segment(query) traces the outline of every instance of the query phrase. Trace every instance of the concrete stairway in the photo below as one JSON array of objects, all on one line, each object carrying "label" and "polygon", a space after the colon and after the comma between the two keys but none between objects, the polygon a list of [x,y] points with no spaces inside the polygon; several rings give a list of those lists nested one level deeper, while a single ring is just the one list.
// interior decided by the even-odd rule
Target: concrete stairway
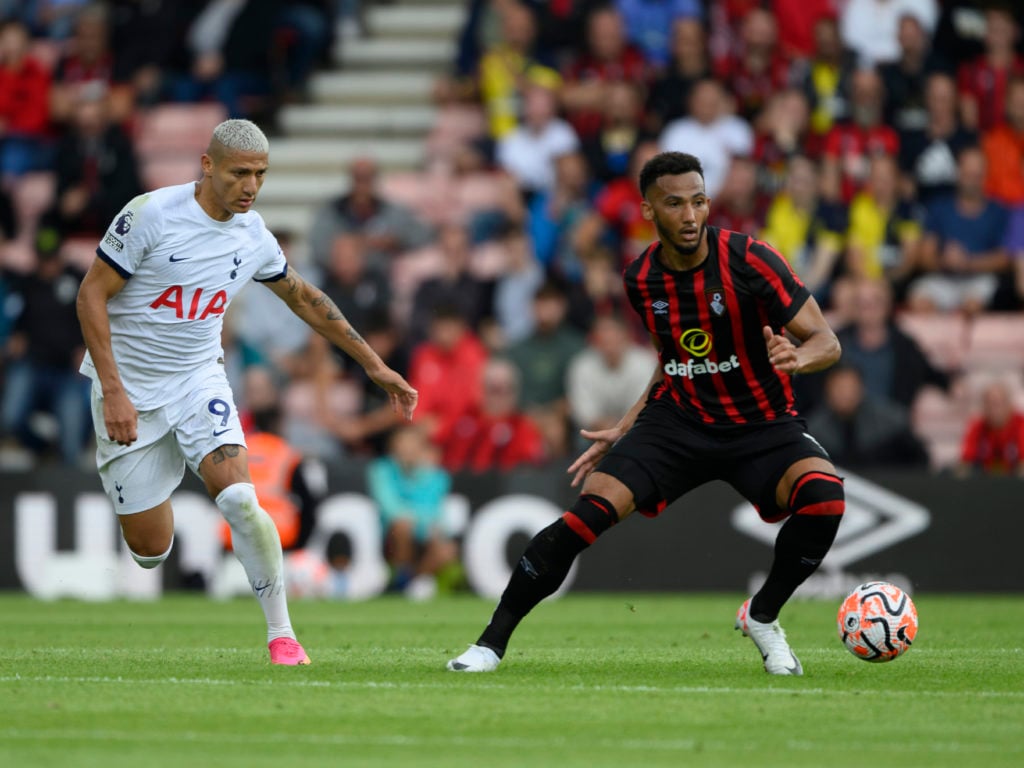
[{"label": "concrete stairway", "polygon": [[333,57],[338,69],[315,74],[310,84],[313,103],[283,108],[279,121],[285,136],[272,140],[271,172],[260,196],[258,208],[272,229],[288,229],[301,239],[321,202],[344,191],[347,181],[343,170],[355,156],[373,155],[384,170],[408,170],[421,166],[425,158],[424,141],[437,116],[430,95],[436,76],[450,70],[455,55],[457,35],[464,17],[464,0],[402,0],[398,4],[371,6],[366,15],[367,35],[361,39],[345,39],[339,34]]}]

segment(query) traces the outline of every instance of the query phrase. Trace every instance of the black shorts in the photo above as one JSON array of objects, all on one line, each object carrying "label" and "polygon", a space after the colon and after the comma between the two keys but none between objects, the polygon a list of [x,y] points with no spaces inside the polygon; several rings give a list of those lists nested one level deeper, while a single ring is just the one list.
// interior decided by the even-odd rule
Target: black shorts
[{"label": "black shorts", "polygon": [[610,450],[594,470],[614,476],[631,490],[638,511],[647,516],[656,516],[668,505],[689,491],[711,480],[724,480],[753,504],[762,518],[768,521],[778,520],[789,514],[776,503],[776,487],[788,468],[799,459],[814,457],[832,461],[822,446],[807,433],[805,423],[799,418],[750,425],[720,426],[701,426],[685,419],[677,405],[667,399],[649,400],[634,425]]}]

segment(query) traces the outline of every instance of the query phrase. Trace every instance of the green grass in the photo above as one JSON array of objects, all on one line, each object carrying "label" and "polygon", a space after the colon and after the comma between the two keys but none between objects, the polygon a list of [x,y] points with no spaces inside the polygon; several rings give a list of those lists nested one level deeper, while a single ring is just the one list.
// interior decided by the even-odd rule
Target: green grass
[{"label": "green grass", "polygon": [[3,642],[0,660],[0,766],[81,768],[123,766],[241,767],[346,766],[833,766],[1024,766],[1024,597],[917,596],[921,627],[914,649],[891,664],[867,664],[842,648],[835,632],[835,602],[793,602],[782,618],[806,671],[802,679],[766,676],[753,645],[730,628],[740,596],[580,595],[541,605],[522,625],[500,670],[487,676],[445,673],[444,662],[476,637],[492,606],[473,598],[449,598],[422,605],[387,598],[360,604],[305,602],[292,605],[293,620],[315,664],[305,668],[272,668],[267,661],[260,612],[252,599],[222,603],[179,595],[154,603],[39,603],[23,597],[0,597]]}]

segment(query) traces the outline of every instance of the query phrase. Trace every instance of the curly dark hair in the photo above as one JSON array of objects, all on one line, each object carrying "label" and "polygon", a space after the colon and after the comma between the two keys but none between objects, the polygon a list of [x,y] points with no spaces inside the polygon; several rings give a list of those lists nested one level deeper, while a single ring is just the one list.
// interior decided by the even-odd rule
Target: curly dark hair
[{"label": "curly dark hair", "polygon": [[646,197],[646,190],[659,178],[666,175],[677,175],[692,172],[697,172],[703,180],[704,176],[700,160],[695,155],[679,152],[662,152],[650,159],[642,168],[639,178],[639,186],[642,196]]}]

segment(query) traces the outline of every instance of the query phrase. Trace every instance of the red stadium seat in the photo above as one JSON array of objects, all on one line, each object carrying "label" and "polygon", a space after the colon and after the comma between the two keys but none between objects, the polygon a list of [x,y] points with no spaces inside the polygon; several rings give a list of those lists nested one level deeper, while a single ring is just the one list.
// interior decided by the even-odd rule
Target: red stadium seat
[{"label": "red stadium seat", "polygon": [[196,104],[164,104],[140,113],[137,117],[135,143],[136,151],[143,160],[150,157],[185,154],[192,156],[198,163],[198,157],[206,149],[214,127],[228,117],[225,108],[217,103]]},{"label": "red stadium seat", "polygon": [[933,364],[941,369],[948,371],[960,368],[966,355],[966,351],[970,341],[969,330],[962,315],[956,314],[916,313],[906,312],[897,316],[897,325],[906,333],[915,339]]},{"label": "red stadium seat", "polygon": [[182,156],[144,158],[140,162],[141,167],[140,172],[144,188],[150,190],[166,186],[181,184],[199,179],[201,170],[199,154],[190,154]]},{"label": "red stadium seat", "polygon": [[427,139],[428,153],[433,156],[451,157],[461,145],[487,135],[487,123],[483,109],[475,105],[450,105],[442,108],[437,114],[433,128]]},{"label": "red stadium seat", "polygon": [[988,313],[976,317],[970,326],[970,338],[964,362],[967,368],[973,371],[1024,371],[1024,313]]}]

